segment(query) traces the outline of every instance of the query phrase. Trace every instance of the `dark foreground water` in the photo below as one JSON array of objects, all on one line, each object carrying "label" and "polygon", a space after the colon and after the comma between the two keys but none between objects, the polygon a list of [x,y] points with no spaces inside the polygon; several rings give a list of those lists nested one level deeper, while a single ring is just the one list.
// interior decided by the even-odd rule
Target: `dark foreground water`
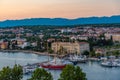
[{"label": "dark foreground water", "polygon": [[[100,66],[100,63],[98,62],[89,62],[85,64],[78,64],[78,66],[80,66],[86,74],[88,80],[120,80],[120,68],[108,68]],[[33,63],[45,61],[49,58],[47,56],[37,55],[38,54],[33,54],[18,52],[0,52],[0,69],[4,67],[5,66],[10,66],[10,67],[14,66],[15,63],[22,65],[26,65],[28,63]],[[61,70],[49,70],[52,74],[54,78],[54,80],[57,80],[59,77],[60,72],[61,74]],[[30,78],[30,75],[25,75],[27,76],[24,76],[23,80],[27,80],[27,78]]]}]

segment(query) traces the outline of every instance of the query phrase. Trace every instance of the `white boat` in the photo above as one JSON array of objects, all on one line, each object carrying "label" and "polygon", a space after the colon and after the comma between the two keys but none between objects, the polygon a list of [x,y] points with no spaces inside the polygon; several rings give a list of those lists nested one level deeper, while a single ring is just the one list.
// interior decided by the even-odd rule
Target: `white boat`
[{"label": "white boat", "polygon": [[106,57],[101,57],[100,60],[105,61],[109,58]]},{"label": "white boat", "polygon": [[73,63],[67,60],[63,60],[63,62],[62,60],[63,64],[70,65],[68,64],[73,65]]},{"label": "white boat", "polygon": [[120,67],[120,59],[115,59],[115,63],[116,62],[118,67]]},{"label": "white boat", "polygon": [[88,60],[93,61],[101,61],[101,59],[97,58],[88,58]]},{"label": "white boat", "polygon": [[120,62],[114,61],[106,61],[101,63],[102,66],[111,67],[120,67]]},{"label": "white boat", "polygon": [[117,66],[120,67],[120,63],[117,63]]},{"label": "white boat", "polygon": [[102,62],[101,65],[107,67],[113,67],[113,66],[112,62],[106,61],[107,62]]},{"label": "white boat", "polygon": [[71,62],[75,62],[84,63],[87,61],[86,57],[84,56],[72,55],[73,56],[70,55],[69,59]]},{"label": "white boat", "polygon": [[28,64],[24,66],[23,67],[23,74],[27,74],[32,73],[38,68],[42,68],[41,67],[35,64]]}]

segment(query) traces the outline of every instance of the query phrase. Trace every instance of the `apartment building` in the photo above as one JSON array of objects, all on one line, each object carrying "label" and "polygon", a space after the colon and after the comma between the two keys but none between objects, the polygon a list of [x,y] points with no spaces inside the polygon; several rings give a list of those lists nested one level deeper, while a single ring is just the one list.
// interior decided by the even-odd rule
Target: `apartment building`
[{"label": "apartment building", "polygon": [[105,34],[105,38],[108,39],[110,39],[112,37],[113,42],[120,42],[120,34],[115,34],[117,33],[111,34],[113,33],[109,34],[107,34],[109,33]]},{"label": "apartment building", "polygon": [[75,43],[71,42],[73,43],[69,42],[56,42],[52,43],[52,47],[51,47],[53,51],[54,49],[55,54],[56,53],[60,50],[62,50],[67,53],[75,53],[80,54],[84,52],[85,51],[90,51],[89,47],[90,49],[89,44],[90,43],[84,42],[73,42]]}]

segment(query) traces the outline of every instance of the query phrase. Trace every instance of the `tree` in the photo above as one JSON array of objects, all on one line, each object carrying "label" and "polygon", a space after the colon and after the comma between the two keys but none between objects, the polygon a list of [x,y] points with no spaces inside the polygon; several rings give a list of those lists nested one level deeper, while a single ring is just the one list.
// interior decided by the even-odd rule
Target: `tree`
[{"label": "tree", "polygon": [[11,69],[7,66],[8,67],[4,67],[0,72],[0,80],[11,80]]},{"label": "tree", "polygon": [[95,51],[91,51],[90,53],[90,57],[95,57],[96,56]]},{"label": "tree", "polygon": [[23,71],[21,66],[19,65],[15,65],[11,71],[12,79],[13,80],[21,80],[23,77]]},{"label": "tree", "polygon": [[54,54],[54,50],[50,49],[48,49],[48,53],[52,54],[53,52]]},{"label": "tree", "polygon": [[47,72],[46,70],[41,68],[37,68],[33,73],[31,78],[27,80],[53,80],[53,78],[51,74],[52,73]]},{"label": "tree", "polygon": [[117,58],[120,54],[118,50],[115,51],[114,50],[112,54],[116,56]]},{"label": "tree", "polygon": [[81,70],[79,66],[77,66],[75,70],[75,74],[76,76],[75,80],[88,80],[86,78],[86,74],[82,72],[82,68]]},{"label": "tree", "polygon": [[82,72],[82,71],[79,66],[74,67],[73,65],[67,65],[63,70],[61,74],[60,73],[60,78],[57,80],[88,80],[86,78],[86,74]]},{"label": "tree", "polygon": [[23,74],[22,67],[18,65],[16,65],[12,68],[8,67],[8,66],[3,68],[0,72],[0,80],[21,80],[23,78]]},{"label": "tree", "polygon": [[89,56],[90,53],[88,51],[84,51],[83,54],[84,55]]},{"label": "tree", "polygon": [[98,57],[98,58],[102,56],[102,54],[98,53],[96,53],[96,57]]}]

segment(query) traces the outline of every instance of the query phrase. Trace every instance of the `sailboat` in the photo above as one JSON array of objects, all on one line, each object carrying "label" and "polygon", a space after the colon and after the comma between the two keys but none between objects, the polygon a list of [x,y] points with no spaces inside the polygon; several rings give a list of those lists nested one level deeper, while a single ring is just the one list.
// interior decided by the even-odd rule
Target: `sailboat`
[{"label": "sailboat", "polygon": [[61,61],[62,60],[56,57],[57,55],[57,54],[53,57],[55,58],[51,61],[49,61],[47,62],[42,64],[41,67],[49,69],[62,69],[66,67],[66,64]]},{"label": "sailboat", "polygon": [[67,65],[65,64],[64,64],[60,61],[62,60],[56,59],[54,58],[53,60],[46,63],[43,63],[41,66],[41,67],[51,69],[62,69]]}]

